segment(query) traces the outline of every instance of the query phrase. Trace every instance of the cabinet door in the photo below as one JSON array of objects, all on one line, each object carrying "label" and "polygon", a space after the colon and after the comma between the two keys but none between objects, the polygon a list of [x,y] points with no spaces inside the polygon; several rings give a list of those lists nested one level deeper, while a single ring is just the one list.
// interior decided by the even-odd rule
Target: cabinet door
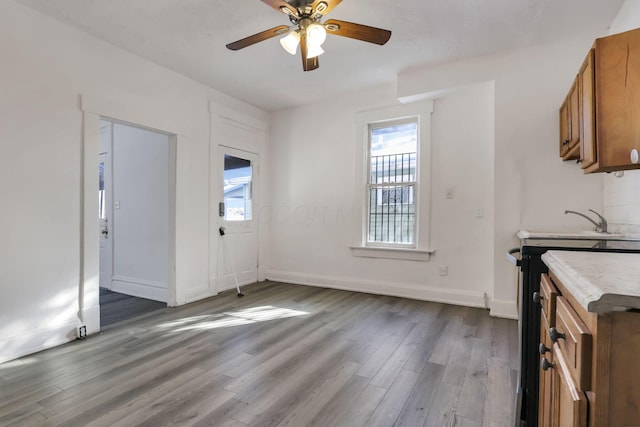
[{"label": "cabinet door", "polygon": [[580,140],[580,126],[579,107],[580,103],[578,85],[578,78],[577,75],[568,96],[569,102],[569,133],[570,137],[569,142],[569,150],[572,150]]},{"label": "cabinet door", "polygon": [[571,375],[566,361],[566,357],[556,343],[553,348],[554,365],[552,379],[552,419],[551,426],[556,427],[585,427],[587,424],[587,400],[585,395],[578,387]]},{"label": "cabinet door", "polygon": [[594,50],[591,49],[586,58],[580,70],[579,75],[580,107],[580,117],[582,124],[580,127],[580,151],[581,165],[583,169],[589,167],[597,161],[597,156],[595,134],[595,88],[594,84],[595,80],[594,65]]},{"label": "cabinet door", "polygon": [[560,108],[559,113],[560,130],[559,139],[559,153],[560,157],[564,158],[567,153],[569,149],[570,138],[569,129],[569,108],[568,97]]},{"label": "cabinet door", "polygon": [[599,170],[616,170],[640,167],[639,159],[640,145],[640,78],[640,28],[596,40],[595,60],[597,135]]},{"label": "cabinet door", "polygon": [[552,371],[551,367],[553,362],[551,343],[548,332],[550,327],[544,311],[541,311],[540,352],[539,400],[538,423],[538,427],[550,427],[552,414]]}]

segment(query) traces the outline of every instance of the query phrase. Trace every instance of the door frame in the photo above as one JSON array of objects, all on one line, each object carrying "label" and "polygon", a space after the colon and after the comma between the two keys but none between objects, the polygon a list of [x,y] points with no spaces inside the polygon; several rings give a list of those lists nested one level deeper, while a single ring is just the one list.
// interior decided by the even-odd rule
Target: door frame
[{"label": "door frame", "polygon": [[176,186],[177,146],[186,143],[185,132],[173,119],[146,105],[135,105],[129,102],[84,94],[80,94],[80,106],[83,113],[83,136],[81,145],[80,196],[80,247],[79,260],[80,268],[78,297],[79,301],[78,319],[81,325],[86,326],[86,334],[100,332],[99,283],[99,223],[96,208],[98,204],[98,176],[97,172],[99,165],[99,124],[101,116],[109,120],[147,129],[169,135],[169,146],[170,208],[169,277],[167,301],[168,307],[177,305],[176,296]]},{"label": "door frame", "polygon": [[[256,156],[258,160],[257,170],[253,172],[254,176],[253,183],[254,187],[253,210],[253,217],[255,222],[257,241],[258,281],[265,281],[266,271],[264,260],[266,256],[266,227],[261,227],[260,214],[268,207],[264,204],[268,197],[265,186],[261,185],[266,178],[266,160],[263,155],[266,143],[268,127],[267,122],[247,115],[238,111],[210,101],[209,105],[210,117],[210,147],[209,204],[210,208],[209,223],[209,286],[211,295],[217,295],[218,291],[219,272],[217,268],[218,262],[224,262],[219,243],[219,229],[221,222],[218,213],[218,204],[221,200],[222,192],[223,168],[219,168],[222,147],[245,152]],[[231,126],[253,133],[253,142],[247,143],[218,138],[218,129],[223,126]]]}]

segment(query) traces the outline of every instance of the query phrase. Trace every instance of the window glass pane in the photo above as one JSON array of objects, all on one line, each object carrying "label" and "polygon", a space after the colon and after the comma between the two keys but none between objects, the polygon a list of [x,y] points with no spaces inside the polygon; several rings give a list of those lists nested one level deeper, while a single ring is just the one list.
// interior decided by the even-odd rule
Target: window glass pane
[{"label": "window glass pane", "polygon": [[224,193],[225,213],[224,220],[229,221],[244,221],[252,219],[252,166],[250,161],[229,155],[225,155],[224,162]]},{"label": "window glass pane", "polygon": [[370,188],[369,221],[369,242],[376,242],[395,243],[404,244],[414,244],[415,216],[415,212],[414,195],[415,185],[407,185],[405,186],[396,186],[374,187]]},{"label": "window glass pane", "polygon": [[413,122],[385,127],[375,127],[370,129],[370,183],[393,182],[415,182],[415,166],[417,147],[417,123]]}]

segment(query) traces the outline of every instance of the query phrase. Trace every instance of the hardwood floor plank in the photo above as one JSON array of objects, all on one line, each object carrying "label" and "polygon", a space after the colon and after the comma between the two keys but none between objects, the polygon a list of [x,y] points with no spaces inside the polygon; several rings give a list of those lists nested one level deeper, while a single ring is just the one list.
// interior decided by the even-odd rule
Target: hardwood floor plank
[{"label": "hardwood floor plank", "polygon": [[434,397],[433,401],[429,409],[424,425],[426,427],[444,426],[449,427],[456,426],[456,413],[462,389],[462,386],[442,383],[438,387],[438,392]]},{"label": "hardwood floor plank", "polygon": [[47,425],[46,417],[38,413],[34,413],[14,421],[8,424],[2,424],[3,426],[10,427],[24,427],[43,426]]},{"label": "hardwood floor plank", "polygon": [[404,406],[409,395],[413,390],[418,379],[418,375],[415,372],[407,370],[401,370],[398,374],[393,383],[371,416],[367,421],[366,425],[372,427],[382,427],[393,426],[400,413]]},{"label": "hardwood floor plank", "polygon": [[290,409],[289,413],[278,423],[278,427],[293,427],[309,425],[311,421],[317,414],[355,374],[361,365],[347,360],[338,370],[335,376],[330,376],[320,383],[302,398],[298,399],[298,403]]},{"label": "hardwood floor plank", "polygon": [[359,395],[353,404],[348,406],[336,423],[335,426],[342,426],[359,427],[364,426],[373,413],[387,391],[386,389],[370,385],[367,385]]},{"label": "hardwood floor plank", "polygon": [[478,399],[477,396],[486,395],[486,386],[488,374],[488,360],[490,356],[490,342],[483,339],[473,338],[474,342],[466,375],[464,380],[460,402],[457,412],[461,416],[478,421],[482,421],[484,416],[484,399]]},{"label": "hardwood floor plank", "polygon": [[310,420],[308,426],[320,426],[325,427],[340,426],[339,422],[342,416],[347,412],[349,408],[356,404],[358,397],[368,385],[368,378],[361,377],[354,375],[349,380],[330,400],[315,417]]},{"label": "hardwood floor plank", "polygon": [[483,426],[490,427],[496,427],[513,424],[512,411],[507,403],[514,401],[514,396],[512,390],[511,371],[509,361],[492,357],[488,361],[488,373],[486,389],[486,394],[495,398],[484,401],[483,422]]},{"label": "hardwood floor plank", "polygon": [[444,425],[473,427],[502,424],[511,416],[513,399],[517,374],[517,322],[491,318],[486,310],[392,297],[271,282],[243,286],[244,298],[238,298],[234,290],[178,308],[165,308],[128,320],[123,320],[90,337],[0,365],[0,425],[57,426],[89,426],[178,425],[244,427],[299,426],[397,426]]},{"label": "hardwood floor plank", "polygon": [[398,427],[403,426],[409,427],[422,426],[425,422],[434,397],[438,393],[444,366],[437,364],[427,363],[422,370],[414,387],[400,413],[394,425]]}]

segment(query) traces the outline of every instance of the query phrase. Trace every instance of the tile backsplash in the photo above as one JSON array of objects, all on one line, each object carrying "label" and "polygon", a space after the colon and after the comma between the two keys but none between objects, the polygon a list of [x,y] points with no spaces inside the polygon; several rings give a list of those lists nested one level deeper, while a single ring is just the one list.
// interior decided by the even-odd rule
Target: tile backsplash
[{"label": "tile backsplash", "polygon": [[623,231],[627,233],[640,234],[640,170],[634,170],[630,171],[626,171],[619,177],[620,173],[614,173],[606,174],[604,180],[604,193],[603,197],[604,213],[608,221],[616,231]]}]

